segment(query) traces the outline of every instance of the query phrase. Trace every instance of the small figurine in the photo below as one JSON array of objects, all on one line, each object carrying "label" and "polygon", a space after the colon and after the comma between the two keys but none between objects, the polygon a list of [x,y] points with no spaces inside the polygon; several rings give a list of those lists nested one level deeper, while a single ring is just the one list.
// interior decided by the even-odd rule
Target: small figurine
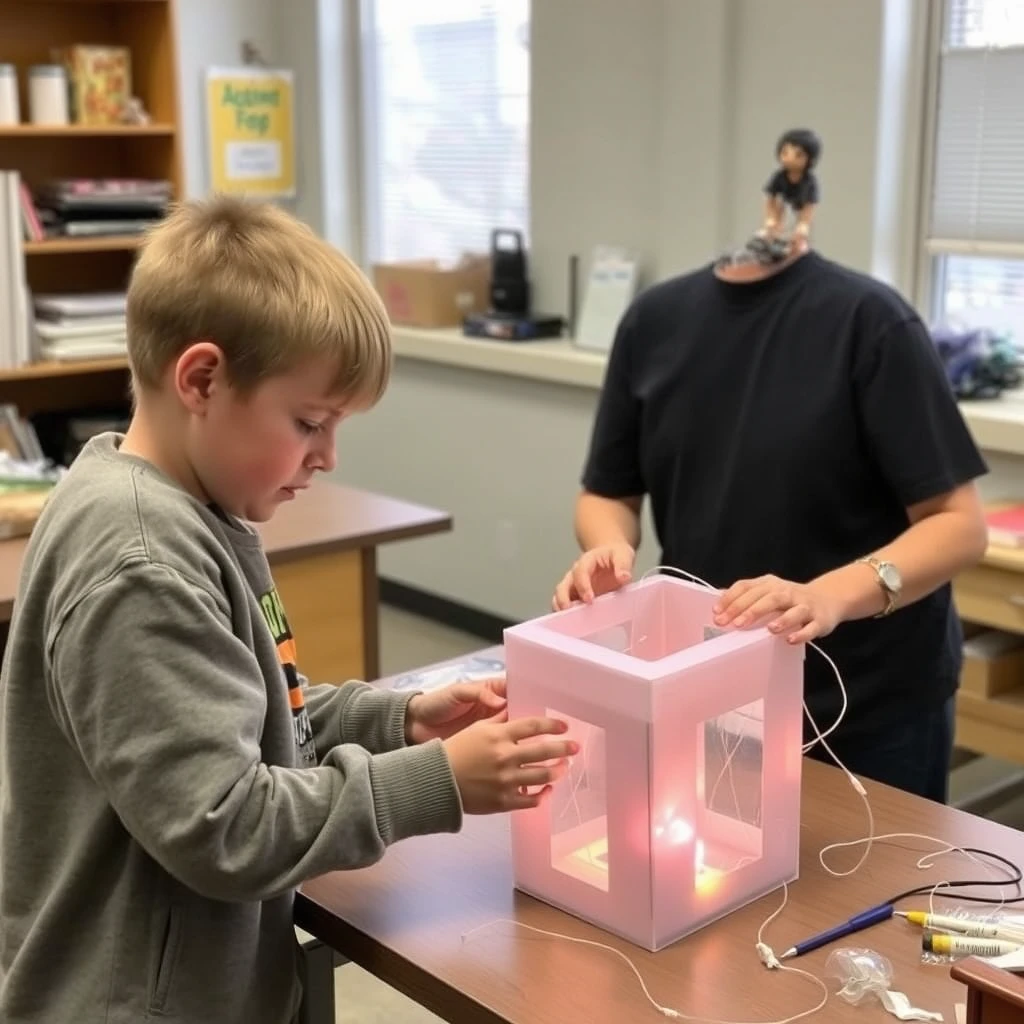
[{"label": "small figurine", "polygon": [[150,116],[146,110],[141,100],[137,97],[131,97],[124,105],[122,112],[122,123],[140,126],[147,126],[150,122]]},{"label": "small figurine", "polygon": [[776,155],[780,166],[765,186],[765,219],[760,235],[764,238],[773,239],[779,236],[787,205],[793,209],[797,218],[792,241],[807,237],[820,196],[819,184],[813,170],[821,156],[821,140],[811,129],[791,129],[781,136],[776,147]]},{"label": "small figurine", "polygon": [[[818,181],[813,171],[821,155],[821,141],[817,134],[809,129],[791,129],[782,135],[776,144],[776,154],[780,166],[765,185],[765,217],[761,229],[738,250],[724,254],[714,263],[717,270],[754,265],[764,268],[778,268],[795,255],[809,235],[812,221],[820,196]],[[787,206],[796,213],[796,223],[792,233],[787,237],[783,229]]]}]

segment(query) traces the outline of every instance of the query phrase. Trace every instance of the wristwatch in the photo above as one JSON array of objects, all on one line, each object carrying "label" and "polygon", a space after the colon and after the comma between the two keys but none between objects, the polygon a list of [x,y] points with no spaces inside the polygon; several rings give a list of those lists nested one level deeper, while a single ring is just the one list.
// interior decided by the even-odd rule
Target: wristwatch
[{"label": "wristwatch", "polygon": [[879,584],[886,598],[886,606],[883,611],[877,614],[876,618],[884,617],[888,615],[894,610],[902,590],[902,578],[898,569],[892,562],[882,561],[872,556],[866,556],[857,560],[871,567],[875,572],[878,578]]}]

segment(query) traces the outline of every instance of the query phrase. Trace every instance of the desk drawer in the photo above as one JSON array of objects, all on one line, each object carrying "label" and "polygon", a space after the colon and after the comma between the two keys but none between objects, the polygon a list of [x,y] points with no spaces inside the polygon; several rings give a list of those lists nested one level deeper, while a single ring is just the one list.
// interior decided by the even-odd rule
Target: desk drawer
[{"label": "desk drawer", "polygon": [[963,572],[955,578],[953,586],[955,602],[959,616],[966,621],[1024,634],[1024,574],[1010,570],[984,565],[979,565]]}]

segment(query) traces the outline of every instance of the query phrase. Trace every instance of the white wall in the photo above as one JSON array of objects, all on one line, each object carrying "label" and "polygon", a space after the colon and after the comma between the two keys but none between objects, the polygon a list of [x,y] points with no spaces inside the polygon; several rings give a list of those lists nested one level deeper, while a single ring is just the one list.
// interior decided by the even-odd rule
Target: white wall
[{"label": "white wall", "polygon": [[733,148],[737,113],[735,96],[737,11],[735,0],[717,3],[664,4],[660,46],[659,135],[656,227],[647,277],[666,277],[692,268],[728,247],[734,238],[732,209],[737,177]]},{"label": "white wall", "polygon": [[736,171],[731,233],[738,237],[758,226],[762,202],[761,189],[774,167],[774,144],[781,130],[804,125],[815,129],[823,139],[823,155],[818,171],[823,200],[816,214],[814,238],[820,252],[863,270],[871,270],[874,224],[873,209],[878,188],[874,173],[878,139],[883,0],[819,3],[802,0],[773,0],[768,5],[754,0],[740,0],[734,42],[736,61],[735,94],[736,119],[732,147]]},{"label": "white wall", "polygon": [[241,47],[244,40],[250,41],[268,61],[277,60],[273,39],[277,25],[274,0],[177,0],[179,78],[178,83],[184,154],[184,189],[187,197],[201,196],[208,190],[206,123],[204,104],[204,73],[209,66],[238,66],[241,61]]},{"label": "white wall", "polygon": [[909,292],[914,272],[916,204],[906,185],[915,183],[924,95],[925,0],[717,0],[711,3],[681,3],[676,0],[545,0],[532,5],[531,235],[536,294],[547,308],[565,310],[565,265],[571,252],[586,258],[597,241],[634,246],[644,255],[645,279],[654,280],[697,266],[748,237],[760,223],[763,184],[775,167],[774,145],[782,130],[810,126],[823,136],[824,154],[820,169],[824,201],[816,217],[815,244],[825,254],[852,267],[877,273]]},{"label": "white wall", "polygon": [[295,77],[296,199],[282,203],[340,247],[350,250],[357,222],[354,204],[352,138],[354,123],[353,85],[351,4],[334,0],[297,0],[287,5],[270,0],[178,0],[178,34],[179,92],[184,141],[185,194],[189,197],[203,196],[209,188],[203,78],[206,68],[217,65],[240,66],[243,40],[252,43],[266,62],[292,70]]},{"label": "white wall", "polygon": [[[547,611],[555,585],[577,554],[572,529],[572,511],[597,394],[596,390],[558,385],[399,359],[392,387],[376,410],[346,421],[339,433],[340,480],[447,509],[454,517],[452,533],[383,547],[379,554],[381,574],[514,620]],[[653,545],[647,545],[643,567],[654,557]]]},{"label": "white wall", "polygon": [[664,0],[540,0],[533,0],[531,18],[530,201],[530,256],[537,308],[564,313],[567,307],[567,264],[572,253],[586,257],[594,244],[611,241],[647,252],[657,227],[661,109],[661,59]]}]

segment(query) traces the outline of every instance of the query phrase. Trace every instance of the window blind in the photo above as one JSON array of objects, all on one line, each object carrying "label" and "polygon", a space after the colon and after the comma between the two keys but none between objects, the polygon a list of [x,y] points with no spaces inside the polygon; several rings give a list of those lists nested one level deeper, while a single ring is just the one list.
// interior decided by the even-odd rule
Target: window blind
[{"label": "window blind", "polygon": [[1024,45],[1024,7],[1019,0],[947,0],[943,35],[946,46],[954,49],[1017,46]]},{"label": "window blind", "polygon": [[428,3],[411,3],[406,0],[363,0],[361,11],[364,173],[364,247],[371,262],[427,259],[454,260],[466,252],[487,252],[494,227],[527,230],[528,208],[529,0],[432,0]]},{"label": "window blind", "polygon": [[931,251],[996,256],[1024,256],[1024,32],[1024,3],[1019,0],[947,0],[945,41],[939,60],[938,105],[929,246]]}]

